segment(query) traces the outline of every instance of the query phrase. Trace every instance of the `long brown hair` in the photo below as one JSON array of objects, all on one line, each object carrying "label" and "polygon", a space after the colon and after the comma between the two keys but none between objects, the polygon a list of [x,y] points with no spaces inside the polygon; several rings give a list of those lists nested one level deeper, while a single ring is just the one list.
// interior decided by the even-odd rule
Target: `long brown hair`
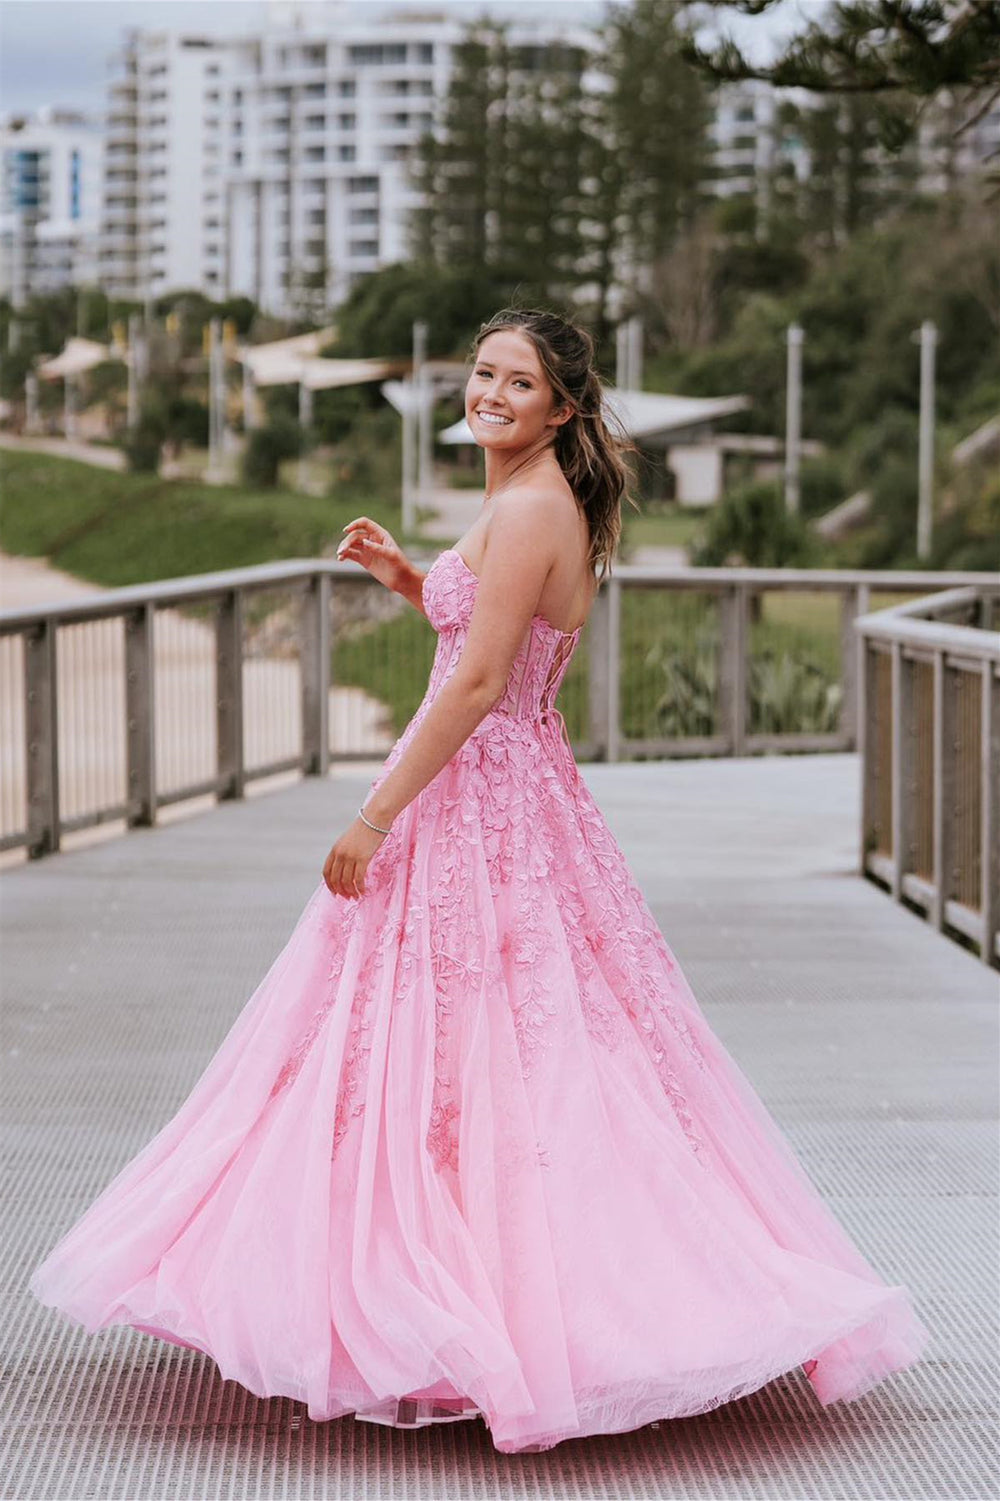
[{"label": "long brown hair", "polygon": [[501,310],[482,325],[473,342],[473,359],[487,335],[502,330],[514,330],[526,336],[533,344],[552,389],[555,406],[567,404],[574,410],[570,419],[558,428],[554,448],[561,468],[586,517],[590,534],[589,564],[601,567],[600,580],[609,570],[621,536],[623,497],[635,504],[628,492],[634,474],[627,455],[638,452],[615,418],[606,412],[603,401],[603,386],[594,362],[594,342],[589,332],[557,314],[540,310],[511,307]]}]

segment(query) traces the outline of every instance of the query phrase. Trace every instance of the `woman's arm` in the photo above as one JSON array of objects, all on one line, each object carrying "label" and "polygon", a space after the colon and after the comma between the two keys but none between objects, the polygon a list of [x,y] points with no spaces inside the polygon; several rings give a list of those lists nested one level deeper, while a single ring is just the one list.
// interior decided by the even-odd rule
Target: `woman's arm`
[{"label": "woman's arm", "polygon": [[394,591],[400,595],[417,610],[426,617],[426,612],[423,605],[422,594],[426,571],[405,560],[405,567],[401,567],[396,581],[393,586]]}]

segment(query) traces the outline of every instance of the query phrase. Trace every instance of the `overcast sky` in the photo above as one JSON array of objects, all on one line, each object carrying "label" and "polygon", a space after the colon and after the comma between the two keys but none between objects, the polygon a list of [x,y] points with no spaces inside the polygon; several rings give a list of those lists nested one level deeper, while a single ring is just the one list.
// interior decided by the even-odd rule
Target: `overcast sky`
[{"label": "overcast sky", "polygon": [[[104,106],[108,56],[119,44],[123,31],[135,25],[178,30],[194,28],[210,34],[230,34],[261,29],[272,6],[265,0],[2,0],[0,7],[0,111],[29,111],[47,103],[96,110]],[[759,18],[740,18],[730,27],[754,56],[767,57],[778,39],[801,27],[805,19],[823,8],[827,0],[780,0],[775,11]],[[445,6],[471,18],[485,9],[511,9],[502,3],[491,7],[488,0],[395,0],[395,8],[410,4],[425,12]],[[527,0],[530,5],[570,11],[576,19],[589,19],[604,12],[601,0]],[[352,0],[352,6],[370,5],[373,10],[386,9],[385,0]],[[320,13],[323,0],[311,0]]]}]

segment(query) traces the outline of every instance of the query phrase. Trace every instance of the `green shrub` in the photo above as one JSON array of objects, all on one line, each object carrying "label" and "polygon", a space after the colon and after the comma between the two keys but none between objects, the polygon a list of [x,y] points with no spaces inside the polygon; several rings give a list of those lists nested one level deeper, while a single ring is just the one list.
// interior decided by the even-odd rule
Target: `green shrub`
[{"label": "green shrub", "polygon": [[301,451],[301,430],[296,422],[286,417],[274,417],[267,426],[250,432],[242,461],[242,477],[245,484],[262,488],[272,488],[278,485],[280,462],[298,456]]},{"label": "green shrub", "polygon": [[786,511],[782,493],[775,483],[759,482],[735,488],[710,512],[702,540],[692,549],[692,562],[697,566],[736,566],[765,567],[810,566],[816,555],[816,546],[802,518]]},{"label": "green shrub", "polygon": [[121,445],[125,453],[129,471],[133,473],[158,473],[162,445],[167,437],[167,422],[165,413],[159,405],[148,405],[141,408],[138,420],[134,428],[127,431]]}]

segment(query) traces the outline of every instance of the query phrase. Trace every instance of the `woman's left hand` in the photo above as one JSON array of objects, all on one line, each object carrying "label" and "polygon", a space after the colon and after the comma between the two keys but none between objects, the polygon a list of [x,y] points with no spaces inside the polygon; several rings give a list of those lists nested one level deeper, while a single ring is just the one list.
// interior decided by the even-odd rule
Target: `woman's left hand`
[{"label": "woman's left hand", "polygon": [[364,894],[364,878],[369,862],[386,837],[370,829],[358,816],[333,846],[323,867],[323,878],[331,893],[349,898],[357,898]]}]

